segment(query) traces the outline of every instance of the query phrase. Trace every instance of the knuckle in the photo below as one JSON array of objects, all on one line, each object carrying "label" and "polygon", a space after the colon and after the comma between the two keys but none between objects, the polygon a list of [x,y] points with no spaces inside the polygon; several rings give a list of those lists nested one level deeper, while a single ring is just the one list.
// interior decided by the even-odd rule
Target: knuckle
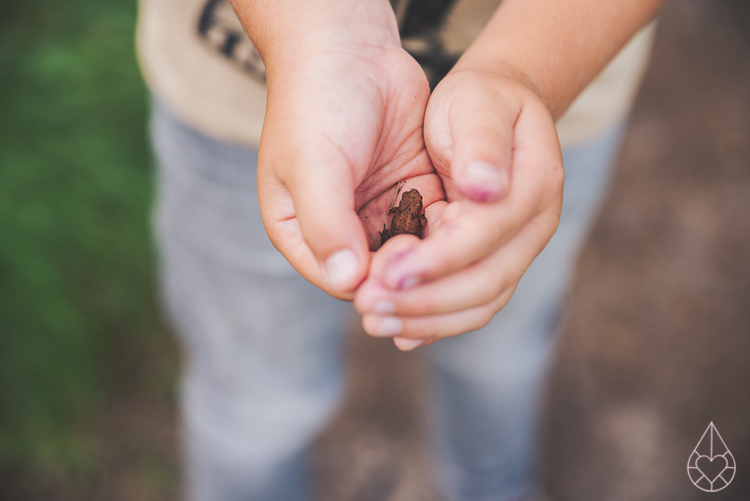
[{"label": "knuckle", "polygon": [[492,277],[494,278],[490,278],[489,283],[487,288],[488,292],[485,299],[490,302],[499,297],[507,288],[506,279],[503,277],[499,279]]},{"label": "knuckle", "polygon": [[498,311],[493,308],[486,308],[481,316],[481,319],[482,327],[486,326],[494,317],[494,316],[497,312]]},{"label": "knuckle", "polygon": [[480,310],[473,318],[469,323],[469,330],[477,330],[482,328],[489,324],[493,317],[494,317],[495,311],[485,307]]},{"label": "knuckle", "polygon": [[552,180],[555,188],[560,189],[564,186],[565,177],[565,173],[564,168],[562,162],[556,162],[551,166],[552,174]]},{"label": "knuckle", "polygon": [[514,293],[516,289],[516,284],[508,287],[497,296],[496,300],[492,304],[492,308],[494,312],[493,315],[498,312],[507,305]]},{"label": "knuckle", "polygon": [[430,296],[426,296],[417,298],[412,306],[414,314],[419,315],[425,315],[437,313],[437,304],[435,300]]}]

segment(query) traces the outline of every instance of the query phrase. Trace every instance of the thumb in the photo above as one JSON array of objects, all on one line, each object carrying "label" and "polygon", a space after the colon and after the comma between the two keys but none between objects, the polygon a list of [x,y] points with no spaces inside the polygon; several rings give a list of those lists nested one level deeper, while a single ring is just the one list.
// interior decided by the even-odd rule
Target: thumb
[{"label": "thumb", "polygon": [[322,146],[306,148],[294,155],[295,160],[284,179],[280,179],[289,191],[302,236],[318,264],[322,278],[328,287],[338,292],[352,291],[365,279],[369,265],[369,247],[363,226],[355,210],[354,195],[356,187],[352,169],[347,159],[333,148],[329,149]]},{"label": "thumb", "polygon": [[508,191],[510,186],[514,131],[514,126],[520,111],[520,104],[499,99],[498,95],[485,92],[462,94],[460,101],[451,107],[448,117],[453,145],[453,154],[451,160],[451,175],[459,191],[469,199],[479,202],[494,202],[504,197]]}]

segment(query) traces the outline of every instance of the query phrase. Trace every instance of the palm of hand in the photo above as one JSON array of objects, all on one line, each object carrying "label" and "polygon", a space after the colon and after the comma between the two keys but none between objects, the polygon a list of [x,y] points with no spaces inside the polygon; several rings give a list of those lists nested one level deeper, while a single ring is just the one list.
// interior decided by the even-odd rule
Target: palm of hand
[{"label": "palm of hand", "polygon": [[377,99],[370,102],[373,108],[380,107],[381,120],[362,131],[372,139],[377,138],[369,163],[367,155],[363,155],[355,164],[354,176],[357,187],[354,194],[354,205],[367,234],[370,249],[375,250],[380,244],[379,233],[382,229],[388,215],[388,210],[396,191],[397,182],[405,181],[404,191],[413,188],[419,189],[425,207],[445,198],[440,180],[434,168],[424,144],[423,131],[424,112],[429,96],[429,86],[423,71],[412,57],[399,48],[391,53],[387,59],[377,65],[377,69],[381,72],[376,86],[381,94]]}]

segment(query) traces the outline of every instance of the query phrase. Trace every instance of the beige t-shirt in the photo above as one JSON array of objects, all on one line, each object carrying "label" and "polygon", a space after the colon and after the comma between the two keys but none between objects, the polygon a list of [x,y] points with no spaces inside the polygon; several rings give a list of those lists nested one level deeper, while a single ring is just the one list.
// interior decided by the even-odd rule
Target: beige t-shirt
[{"label": "beige t-shirt", "polygon": [[[227,0],[140,0],[137,46],[139,59],[144,76],[152,92],[186,123],[215,138],[250,145],[258,145],[262,128],[266,101],[265,75],[263,63],[239,22]],[[638,33],[576,100],[557,123],[561,145],[567,147],[582,143],[626,117],[647,64],[655,28],[653,23]],[[499,4],[501,0],[458,0],[450,4],[439,24],[421,30],[410,25],[418,0],[392,0],[403,33],[402,44],[422,64],[429,77],[439,78],[476,37]]]}]

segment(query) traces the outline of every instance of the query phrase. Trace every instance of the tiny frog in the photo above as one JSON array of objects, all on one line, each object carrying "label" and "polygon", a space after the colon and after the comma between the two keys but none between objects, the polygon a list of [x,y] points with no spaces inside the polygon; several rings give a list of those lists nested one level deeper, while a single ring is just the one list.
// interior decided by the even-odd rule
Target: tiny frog
[{"label": "tiny frog", "polygon": [[382,232],[380,232],[382,246],[392,236],[403,234],[409,234],[421,237],[422,228],[428,223],[423,213],[422,197],[417,189],[412,189],[403,194],[399,206],[390,208],[390,213],[394,214],[391,223],[391,229],[386,229],[385,224]]}]

